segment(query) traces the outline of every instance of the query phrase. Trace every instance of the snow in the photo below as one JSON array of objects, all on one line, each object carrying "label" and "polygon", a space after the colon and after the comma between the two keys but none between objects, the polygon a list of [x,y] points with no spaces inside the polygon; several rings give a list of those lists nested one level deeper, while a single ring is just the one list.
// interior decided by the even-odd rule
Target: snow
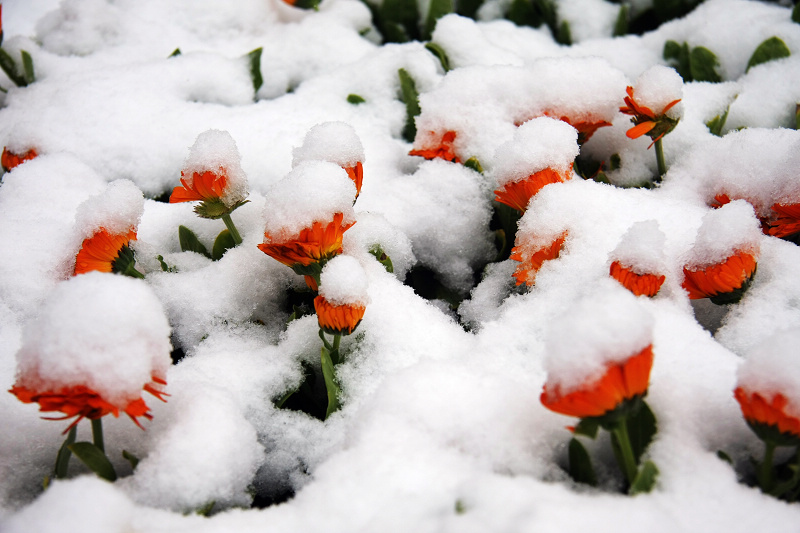
[{"label": "snow", "polygon": [[217,175],[223,175],[227,178],[221,200],[226,206],[230,207],[246,198],[248,191],[247,178],[241,167],[240,156],[234,140],[228,132],[217,130],[208,130],[199,135],[190,149],[181,174],[184,179],[191,188],[195,174],[202,174],[209,171]]},{"label": "snow", "polygon": [[[166,376],[166,404],[144,395],[154,417],[141,430],[124,417],[104,419],[107,452],[121,478],[112,484],[96,478],[73,458],[69,478],[42,490],[68,423],[41,419],[37,407],[0,393],[0,531],[7,532],[417,531],[424,532],[540,531],[794,531],[800,507],[776,500],[741,482],[764,447],[744,421],[732,392],[738,383],[779,387],[797,397],[796,348],[800,326],[800,247],[762,233],[759,222],[775,204],[800,202],[795,111],[800,98],[800,29],[785,6],[745,0],[707,0],[687,15],[640,35],[611,38],[619,5],[602,0],[558,0],[558,18],[569,21],[574,45],[558,45],[547,27],[521,27],[500,18],[510,1],[485,1],[477,21],[452,14],[440,19],[431,38],[450,58],[450,72],[419,42],[381,45],[368,8],[358,0],[323,0],[318,11],[296,9],[279,0],[235,0],[219,3],[178,0],[3,0],[4,49],[16,58],[22,48],[32,55],[38,81],[19,89],[0,73],[0,144],[18,152],[34,147],[40,156],[3,175],[0,187],[0,380],[7,391],[28,370],[47,383],[87,379],[110,394],[133,398],[154,373]],[[596,489],[577,484],[566,475],[568,422],[538,400],[546,379],[572,385],[653,342],[654,360],[647,400],[658,420],[658,432],[645,454],[661,471],[652,493],[625,497],[608,439],[586,442],[601,481]],[[275,404],[300,386],[308,369],[321,375],[319,327],[314,315],[296,316],[296,299],[310,295],[301,276],[259,251],[265,232],[280,242],[339,212],[344,219],[343,255],[328,262],[320,288],[370,302],[357,331],[341,340],[337,377],[342,407],[325,421]],[[519,224],[518,243],[534,249],[568,233],[560,258],[544,263],[531,287],[516,287],[512,275],[519,262],[498,257],[492,202],[497,181],[527,176],[536,165],[569,165],[578,150],[575,132],[564,120],[608,123],[581,146],[579,160],[601,162],[609,184],[574,177],[539,190]],[[180,248],[178,226],[188,226],[209,250],[224,225],[195,216],[192,205],[164,203],[183,171],[200,159],[199,166],[230,164],[249,189],[248,201],[232,215],[244,241],[216,261]],[[740,303],[723,306],[690,300],[681,286],[684,265],[722,260],[736,250],[759,250],[757,273]],[[71,278],[81,238],[108,224],[138,228],[133,248],[144,281],[95,272]],[[649,138],[629,140],[630,118],[618,112],[630,84],[638,102],[655,110],[680,97],[678,126],[662,140],[668,171],[660,185],[648,188],[657,169]],[[709,48],[719,59],[720,84],[682,81],[661,56],[666,40]],[[667,277],[654,299],[635,297],[608,276],[613,259]],[[410,73],[421,96],[417,140],[405,142],[406,105],[400,100],[399,68]],[[478,158],[483,174],[459,164],[407,155],[436,142],[451,130],[458,159]],[[776,34],[793,55],[745,70],[755,47]],[[261,46],[263,85],[255,91],[246,54]],[[356,204],[356,189],[342,165],[362,161],[365,180]],[[424,274],[438,285],[424,297],[408,285]],[[704,124],[728,110],[720,138]],[[226,148],[219,158],[204,141],[209,130]],[[390,273],[372,253],[379,245],[395,267]],[[134,471],[121,455],[123,448],[142,460]],[[91,440],[88,424],[80,422],[78,440]],[[642,13],[652,2],[636,0],[631,12]],[[210,517],[193,514],[214,501]],[[720,193],[732,201],[715,209]]]},{"label": "snow", "polygon": [[358,260],[350,256],[340,255],[326,263],[320,275],[320,287],[319,294],[333,305],[354,305],[364,307],[369,303],[368,288],[368,280],[365,273]]}]

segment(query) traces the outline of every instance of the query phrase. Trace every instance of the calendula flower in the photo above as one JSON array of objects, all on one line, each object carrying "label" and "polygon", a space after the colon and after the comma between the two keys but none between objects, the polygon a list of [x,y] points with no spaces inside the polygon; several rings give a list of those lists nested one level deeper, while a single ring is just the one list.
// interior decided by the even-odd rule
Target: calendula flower
[{"label": "calendula flower", "polygon": [[567,172],[559,172],[550,168],[546,168],[532,174],[527,178],[518,181],[510,182],[495,191],[495,200],[511,207],[522,213],[524,213],[531,198],[545,186],[554,183],[558,183],[566,181],[571,178],[572,167],[571,163]]},{"label": "calendula flower", "polygon": [[772,211],[778,216],[767,222],[767,233],[772,236],[795,241],[797,240],[797,236],[800,232],[800,203],[790,204],[781,204],[777,203],[772,206]]},{"label": "calendula flower", "polygon": [[340,255],[328,262],[324,267],[320,276],[320,294],[313,300],[320,328],[327,333],[335,335],[350,335],[363,318],[366,307],[369,302],[367,278],[362,266],[355,258],[345,255]]},{"label": "calendula flower", "polygon": [[314,305],[320,328],[327,333],[331,334],[346,335],[351,334],[363,318],[366,308],[365,306],[355,305],[334,305],[329,302],[322,296],[317,296],[314,300]]},{"label": "calendula flower", "polygon": [[620,112],[632,116],[631,120],[635,126],[625,132],[627,136],[632,139],[638,138],[645,134],[649,136],[654,143],[673,130],[677,124],[679,120],[668,117],[667,112],[681,101],[681,99],[677,99],[670,102],[660,110],[656,112],[646,106],[638,104],[634,97],[634,87],[628,86],[626,90],[628,96],[624,98],[626,106],[620,108]]},{"label": "calendula flower", "polygon": [[234,140],[227,131],[209,130],[198,136],[184,164],[180,180],[181,186],[175,187],[170,197],[170,203],[197,201],[201,202],[194,210],[200,217],[215,219],[228,217],[236,209],[247,202],[248,187],[246,177],[240,163],[240,156]]},{"label": "calendula flower", "polygon": [[315,221],[309,228],[304,228],[297,234],[287,239],[278,241],[265,231],[264,242],[257,247],[266,254],[291,268],[305,267],[315,263],[320,263],[332,258],[342,252],[342,241],[344,233],[356,222],[345,223],[343,213],[335,213],[332,221],[328,222]]},{"label": "calendula flower", "polygon": [[356,187],[356,198],[360,193],[363,182],[363,162],[365,158],[363,146],[353,127],[343,122],[325,122],[315,126],[308,131],[301,146],[293,150],[293,167],[305,161],[328,161],[343,167]]},{"label": "calendula flower", "polygon": [[[423,157],[430,160],[438,158],[443,159],[447,161],[459,163],[461,162],[460,158],[455,153],[453,145],[457,135],[455,131],[449,130],[442,135],[438,143],[431,147],[410,150],[409,155]],[[435,136],[435,132],[430,132],[430,136]]]},{"label": "calendula flower", "polygon": [[[565,116],[560,116],[560,120],[570,125],[578,131],[578,135],[577,140],[578,144],[582,145],[587,142],[598,129],[602,127],[611,126],[610,122],[603,120],[590,121],[588,120],[575,120]],[[546,116],[552,116],[551,114],[545,113]]]},{"label": "calendula flower", "polygon": [[111,233],[104,228],[100,228],[95,234],[84,240],[77,255],[73,275],[84,274],[91,271],[108,272],[124,272],[122,263],[126,263],[133,257],[129,247],[130,242],[136,240],[137,236],[136,230],[132,228],[126,232],[117,234]]},{"label": "calendula flower", "polygon": [[652,344],[622,362],[610,364],[603,375],[597,380],[591,381],[564,394],[558,385],[545,384],[540,400],[545,407],[557,413],[580,418],[597,417],[604,416],[621,407],[624,403],[645,396],[649,385],[649,378],[653,362]]},{"label": "calendula flower", "polygon": [[0,164],[5,172],[9,172],[16,167],[25,162],[33,159],[38,156],[36,149],[32,148],[22,153],[15,153],[11,151],[5,146],[0,157]]},{"label": "calendula flower", "polygon": [[525,284],[529,286],[533,285],[537,273],[544,263],[546,261],[558,258],[562,249],[568,233],[564,232],[549,244],[532,250],[527,246],[518,245],[512,249],[511,258],[521,263],[517,268],[513,274],[517,285]]},{"label": "calendula flower", "polygon": [[[723,295],[728,295],[732,298],[748,286],[756,272],[757,262],[755,256],[750,253],[739,251],[721,263],[695,269],[684,267],[684,279],[682,286],[689,294],[689,299],[716,298],[723,300]],[[734,301],[738,301],[739,296]]]},{"label": "calendula flower", "polygon": [[635,295],[638,296],[642,295],[650,297],[655,296],[660,289],[666,279],[664,275],[657,275],[648,273],[638,274],[632,269],[622,265],[618,260],[611,263],[610,272],[610,276],[618,281]]},{"label": "calendula flower", "polygon": [[755,391],[749,391],[739,385],[734,392],[734,396],[739,404],[744,417],[750,427],[762,438],[775,438],[776,434],[780,434],[782,443],[788,441],[800,446],[800,418],[788,413],[789,403],[786,397],[782,393],[765,394]]}]

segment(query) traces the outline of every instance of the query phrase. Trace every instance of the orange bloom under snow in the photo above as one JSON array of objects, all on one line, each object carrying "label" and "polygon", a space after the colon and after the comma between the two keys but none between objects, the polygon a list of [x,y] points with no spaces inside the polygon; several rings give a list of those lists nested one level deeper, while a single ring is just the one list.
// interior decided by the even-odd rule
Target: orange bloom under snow
[{"label": "orange bloom under snow", "polygon": [[444,133],[438,145],[432,148],[410,150],[409,155],[416,156],[420,156],[430,160],[433,159],[440,158],[448,161],[460,163],[461,162],[453,150],[453,143],[456,137],[456,132],[451,130]]},{"label": "orange bloom under snow", "polygon": [[774,394],[769,400],[759,392],[748,392],[742,386],[735,388],[734,395],[739,404],[744,417],[749,424],[756,425],[775,426],[782,435],[800,439],[800,419],[785,412],[788,402],[787,398],[779,393]]},{"label": "orange bloom under snow", "polygon": [[184,177],[183,170],[181,173],[181,182],[182,186],[175,187],[170,197],[170,203],[176,203],[194,201],[219,200],[224,194],[228,179],[224,169],[220,168],[220,172],[216,173],[212,171],[194,172],[191,184]]},{"label": "orange bloom under snow", "polygon": [[363,181],[363,166],[361,162],[357,162],[354,166],[350,167],[344,167],[344,169],[347,173],[350,178],[354,183],[357,191],[356,198],[359,196]]},{"label": "orange bloom under snow", "polygon": [[772,211],[777,214],[777,218],[769,222],[767,232],[769,235],[781,238],[789,237],[800,232],[800,203],[792,204],[776,204],[772,205]]},{"label": "orange bloom under snow", "polygon": [[573,391],[562,395],[558,386],[545,386],[540,398],[543,405],[554,412],[579,418],[596,417],[602,416],[612,411],[628,400],[645,395],[649,384],[649,378],[653,362],[652,344],[621,363],[610,365],[602,377],[594,382],[588,383]]},{"label": "orange bloom under snow", "polygon": [[314,298],[314,304],[320,328],[327,333],[347,335],[351,334],[359,324],[365,313],[365,306],[357,305],[334,305],[327,301],[323,296],[320,295]]},{"label": "orange bloom under snow", "polygon": [[684,267],[683,271],[685,276],[682,286],[689,294],[689,299],[699,299],[713,297],[734,292],[742,288],[754,274],[757,266],[755,257],[749,253],[739,251],[721,263],[694,270]]},{"label": "orange bloom under snow", "polygon": [[10,151],[5,147],[0,158],[0,164],[4,171],[8,172],[21,164],[38,156],[37,151],[33,148],[21,154],[17,154]]},{"label": "orange bloom under snow", "polygon": [[582,145],[589,140],[599,128],[613,125],[609,122],[605,121],[588,122],[590,121],[574,121],[565,116],[557,117],[562,121],[567,123],[574,127],[578,132],[578,143]]},{"label": "orange bloom under snow", "polygon": [[[38,403],[40,407],[40,412],[61,412],[65,416],[56,418],[42,417],[49,420],[65,420],[76,417],[63,433],[65,433],[80,422],[83,418],[98,419],[110,413],[118,417],[121,411],[128,415],[138,427],[142,427],[138,417],[152,419],[149,408],[141,397],[128,402],[124,405],[116,405],[109,402],[98,393],[90,388],[83,385],[65,387],[55,390],[36,390],[20,385],[14,385],[9,391],[24,403]],[[166,385],[166,381],[153,375],[152,382],[144,385],[143,389],[164,402],[167,395],[158,387]]]},{"label": "orange bloom under snow", "polygon": [[494,191],[495,195],[495,200],[511,207],[522,213],[524,213],[531,198],[536,194],[545,186],[554,183],[564,182],[569,179],[572,168],[571,163],[567,172],[561,173],[550,168],[546,168],[537,172],[523,179],[505,184],[504,186]]},{"label": "orange bloom under snow", "polygon": [[305,266],[327,259],[342,253],[342,241],[344,232],[356,223],[343,224],[343,213],[336,213],[330,223],[315,221],[310,228],[303,228],[298,235],[280,242],[274,242],[272,236],[265,232],[265,241],[257,246],[261,251],[285,265],[290,267]]},{"label": "orange bloom under snow", "polygon": [[110,233],[104,228],[100,228],[95,234],[83,241],[82,246],[76,257],[74,275],[83,274],[91,271],[112,272],[114,262],[118,259],[121,249],[137,238],[136,229],[130,229],[127,233],[115,234]]},{"label": "orange bloom under snow", "polygon": [[667,117],[666,114],[670,109],[681,101],[681,98],[668,103],[658,114],[646,106],[641,105],[635,100],[633,87],[629,86],[626,89],[627,95],[624,99],[626,106],[620,108],[620,112],[632,116],[631,120],[635,125],[625,133],[629,138],[634,139],[646,134],[650,136],[654,143],[677,126],[678,120]]},{"label": "orange bloom under snow", "polygon": [[622,265],[619,261],[614,261],[610,267],[610,276],[615,279],[636,296],[644,295],[652,298],[659,291],[665,280],[665,276],[647,273],[641,274],[636,273],[632,269]]},{"label": "orange bloom under snow", "polygon": [[566,238],[568,232],[565,232],[550,244],[539,249],[526,258],[523,255],[523,249],[519,246],[515,246],[512,250],[511,259],[521,262],[513,274],[516,280],[516,285],[527,284],[532,283],[536,273],[541,267],[545,261],[558,258]]}]

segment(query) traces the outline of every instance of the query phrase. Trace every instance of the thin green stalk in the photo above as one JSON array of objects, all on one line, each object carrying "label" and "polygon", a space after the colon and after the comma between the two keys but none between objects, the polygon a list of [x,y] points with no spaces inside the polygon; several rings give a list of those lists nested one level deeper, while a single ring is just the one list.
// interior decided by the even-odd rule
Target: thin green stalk
[{"label": "thin green stalk", "polygon": [[667,171],[666,165],[663,152],[662,139],[655,140],[655,149],[657,161],[658,171],[658,182],[661,182],[663,178]]},{"label": "thin green stalk", "polygon": [[140,279],[145,279],[145,275],[140,272],[136,269],[135,268],[133,263],[126,269],[127,270],[123,273],[128,276]]},{"label": "thin green stalk", "polygon": [[769,441],[765,441],[765,452],[763,460],[759,467],[757,474],[758,483],[763,492],[768,492],[772,489],[773,481],[773,467],[774,453],[776,446],[774,442]]},{"label": "thin green stalk", "polygon": [[242,244],[242,239],[229,214],[226,214],[221,217],[226,226],[230,233],[236,245]]},{"label": "thin green stalk", "polygon": [[341,339],[342,335],[340,334],[335,334],[334,336],[333,349],[335,351],[338,353]]},{"label": "thin green stalk", "polygon": [[637,475],[637,466],[635,461],[627,427],[626,419],[623,417],[612,431],[616,439],[619,446],[620,454],[618,458],[621,467],[625,475],[629,485],[633,483]]},{"label": "thin green stalk", "polygon": [[91,421],[92,425],[92,432],[94,444],[99,450],[105,453],[104,444],[102,424],[102,418],[98,418]]}]

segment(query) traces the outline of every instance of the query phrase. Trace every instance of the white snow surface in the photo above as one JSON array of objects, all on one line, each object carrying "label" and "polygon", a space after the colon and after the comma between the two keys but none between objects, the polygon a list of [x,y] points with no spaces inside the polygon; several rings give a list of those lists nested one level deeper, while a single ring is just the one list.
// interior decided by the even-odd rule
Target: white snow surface
[{"label": "white snow surface", "polygon": [[[192,1],[188,0],[3,0],[4,48],[15,59],[24,48],[33,58],[37,82],[18,89],[0,72],[0,146],[37,149],[39,156],[2,176],[0,187],[0,383],[7,391],[29,367],[54,381],[87,378],[113,396],[134,397],[155,370],[166,375],[168,402],[144,396],[154,416],[143,432],[124,417],[104,419],[107,452],[121,478],[114,484],[100,480],[73,458],[69,476],[42,490],[68,423],[41,419],[37,407],[0,393],[0,532],[18,533],[385,531],[446,532],[792,532],[800,521],[800,506],[778,501],[739,481],[753,472],[749,457],[761,458],[763,445],[746,425],[732,393],[738,383],[782,387],[797,401],[796,350],[800,325],[800,246],[761,234],[757,220],[774,204],[800,200],[795,110],[800,98],[800,29],[785,6],[748,0],[707,0],[687,15],[642,35],[610,36],[619,5],[603,0],[557,0],[558,18],[570,22],[575,45],[556,44],[548,28],[521,27],[499,18],[511,2],[489,0],[476,21],[453,14],[441,18],[431,37],[450,56],[450,73],[420,42],[380,45],[368,8],[358,0],[323,0],[318,11],[296,9],[279,0]],[[574,483],[566,473],[569,418],[546,410],[538,400],[546,379],[577,383],[652,341],[655,355],[647,400],[658,420],[658,432],[645,454],[661,471],[653,492],[632,497],[618,493],[623,482],[606,437],[587,443],[601,481],[596,489]],[[287,322],[294,302],[286,294],[306,291],[302,277],[259,251],[265,231],[283,239],[338,212],[355,225],[344,234],[343,251],[362,269],[370,306],[356,333],[341,340],[342,361],[336,369],[342,407],[325,422],[275,403],[300,386],[309,367],[321,375],[319,327],[313,314]],[[498,150],[543,118],[610,122],[580,148],[580,157],[602,162],[611,185],[577,178],[541,189],[520,223],[518,238],[541,246],[568,230],[564,251],[537,273],[535,287],[514,287],[515,260],[498,261],[491,211]],[[174,188],[199,132],[229,131],[250,187],[249,201],[231,215],[244,241],[217,261],[180,248],[177,226],[186,225],[210,251],[224,224],[196,217],[190,205],[156,201]],[[690,300],[680,286],[687,258],[697,251],[707,260],[742,246],[760,249],[757,273],[740,303],[710,309]],[[134,248],[144,281],[97,273],[70,278],[84,227],[139,221]],[[657,162],[649,138],[627,139],[631,118],[620,113],[627,85],[636,85],[636,99],[655,108],[679,97],[681,121],[662,141],[668,172],[657,188],[624,188],[651,181]],[[681,82],[661,55],[667,39],[714,51],[723,83]],[[640,265],[660,264],[667,280],[656,298],[635,298],[608,277],[614,253]],[[457,132],[454,148],[462,161],[477,156],[485,175],[454,163],[408,156],[410,149],[427,147],[449,129]],[[414,144],[402,139],[406,118],[397,71],[402,67],[415,79],[422,111]],[[364,162],[364,186],[354,208],[355,187],[332,154],[340,142]],[[755,47],[774,34],[785,42],[792,56],[745,70]],[[305,154],[306,137],[323,125],[346,124],[347,133],[311,145],[322,153]],[[422,297],[403,281],[423,272],[443,289]],[[255,91],[246,54],[260,46],[263,86]],[[705,123],[728,111],[721,138],[711,134]],[[369,253],[378,244],[395,266],[392,274]],[[120,453],[124,448],[142,460],[134,471]],[[723,193],[735,201],[714,211],[713,197]],[[548,146],[556,140],[531,134],[530,146]],[[78,440],[91,440],[88,424],[80,422]],[[631,13],[642,13],[652,2],[635,0]],[[193,514],[215,501],[210,517]],[[717,458],[720,449],[732,457],[734,466]],[[446,299],[465,298],[456,311]],[[366,101],[348,104],[351,93]]]},{"label": "white snow surface", "polygon": [[361,141],[353,128],[348,124],[338,121],[318,124],[311,128],[305,137],[301,146],[293,149],[293,166],[297,166],[301,162],[311,160],[331,161],[345,168],[354,167],[358,162],[364,163],[364,151]]},{"label": "white snow surface", "polygon": [[325,264],[320,276],[319,294],[333,305],[355,305],[364,307],[369,303],[368,286],[368,280],[364,271],[357,259],[346,255],[339,255]]}]

